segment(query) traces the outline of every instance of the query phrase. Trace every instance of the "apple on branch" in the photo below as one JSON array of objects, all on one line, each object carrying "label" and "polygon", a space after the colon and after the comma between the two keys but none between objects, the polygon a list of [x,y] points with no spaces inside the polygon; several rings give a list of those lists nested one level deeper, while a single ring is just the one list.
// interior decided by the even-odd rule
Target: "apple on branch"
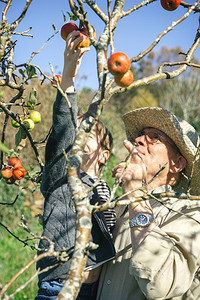
[{"label": "apple on branch", "polygon": [[28,131],[32,131],[33,130],[35,125],[33,120],[29,118],[28,118],[24,120],[23,121],[24,126],[25,125],[28,130]]},{"label": "apple on branch", "polygon": [[[61,84],[62,80],[62,76],[60,75],[55,75],[55,76],[58,80],[59,86]],[[52,84],[55,85],[57,84],[55,79],[53,79]]]},{"label": "apple on branch", "polygon": [[162,7],[166,10],[168,11],[172,11],[176,9],[177,9],[180,4],[181,0],[161,0],[161,2],[160,2]]},{"label": "apple on branch", "polygon": [[111,74],[115,76],[120,76],[127,72],[129,69],[131,65],[131,63],[129,57],[125,54],[121,52],[117,52],[113,54],[112,54],[108,60],[108,69]]},{"label": "apple on branch", "polygon": [[[92,36],[96,42],[97,39],[97,37],[94,27],[92,25],[90,25],[92,29]],[[81,32],[83,32],[87,34],[87,36],[88,34],[89,36],[88,31],[86,27],[87,26],[83,26],[81,29]]]},{"label": "apple on branch", "polygon": [[67,23],[63,25],[61,29],[61,36],[65,41],[69,33],[75,30],[75,31],[79,30],[76,24],[72,23]]},{"label": "apple on branch", "polygon": [[30,119],[34,122],[34,124],[41,122],[41,116],[40,112],[36,111],[32,111],[30,115]]},{"label": "apple on branch", "polygon": [[118,86],[123,87],[127,87],[133,82],[134,76],[131,70],[129,70],[121,76],[114,76],[115,82]]},{"label": "apple on branch", "polygon": [[14,179],[16,180],[20,180],[26,175],[26,171],[24,167],[20,166],[15,168],[14,167],[12,174]]},{"label": "apple on branch", "polygon": [[4,167],[1,171],[1,173],[2,177],[6,179],[11,178],[13,174],[12,173],[12,172],[11,168],[7,167]]},{"label": "apple on branch", "polygon": [[15,157],[11,157],[10,159],[9,157],[8,164],[9,166],[14,167],[18,167],[22,165],[20,160],[19,159]]},{"label": "apple on branch", "polygon": [[[79,29],[76,24],[72,23],[67,23],[63,25],[61,29],[61,37],[65,40],[70,32],[75,31],[73,30],[79,31]],[[81,31],[80,29],[80,32],[78,36],[76,37],[82,37],[82,39],[76,48],[76,50],[77,50],[84,47],[89,47],[90,45],[90,40],[87,33],[86,34],[85,30]]]},{"label": "apple on branch", "polygon": [[90,40],[88,36],[85,32],[80,32],[78,36],[76,37],[83,37],[82,41],[77,45],[76,50],[78,50],[82,48],[86,47],[86,48],[90,46]]}]

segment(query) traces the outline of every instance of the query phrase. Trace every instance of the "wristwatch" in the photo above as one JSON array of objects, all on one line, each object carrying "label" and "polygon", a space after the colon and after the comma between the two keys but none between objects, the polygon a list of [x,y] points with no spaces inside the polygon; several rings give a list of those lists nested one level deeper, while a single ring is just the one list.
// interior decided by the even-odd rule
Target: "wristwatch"
[{"label": "wristwatch", "polygon": [[147,227],[150,223],[154,222],[154,216],[152,214],[146,213],[139,213],[139,214],[134,217],[134,218],[129,221],[130,228],[137,227]]}]

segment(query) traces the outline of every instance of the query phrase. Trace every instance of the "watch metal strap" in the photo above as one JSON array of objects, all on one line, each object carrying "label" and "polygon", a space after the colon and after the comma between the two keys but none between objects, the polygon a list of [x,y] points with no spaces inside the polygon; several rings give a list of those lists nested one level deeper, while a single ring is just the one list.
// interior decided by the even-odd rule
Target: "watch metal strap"
[{"label": "watch metal strap", "polygon": [[148,213],[139,213],[139,214],[134,217],[134,218],[129,221],[130,228],[137,227],[147,227],[149,224],[154,222],[155,220],[153,215]]}]

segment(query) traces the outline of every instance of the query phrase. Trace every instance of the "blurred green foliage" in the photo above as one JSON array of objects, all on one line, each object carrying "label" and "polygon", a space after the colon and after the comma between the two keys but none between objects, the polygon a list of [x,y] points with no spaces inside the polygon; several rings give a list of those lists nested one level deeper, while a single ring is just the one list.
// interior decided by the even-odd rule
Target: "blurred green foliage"
[{"label": "blurred green foliage", "polygon": [[[1,205],[0,216],[0,221],[5,227],[0,226],[0,285],[3,286],[19,271],[30,261],[31,261],[36,254],[36,250],[32,250],[29,246],[25,247],[23,243],[18,240],[7,231],[11,232],[21,240],[26,241],[26,239],[31,237],[19,224],[21,221],[21,215],[24,215],[30,229],[36,234],[41,235],[42,228],[38,221],[38,218],[33,217],[30,210],[25,208],[24,204],[27,199],[27,191],[25,194],[23,190],[18,193],[18,187],[14,185],[7,185],[3,179],[0,182],[0,201]],[[33,276],[35,272],[35,262],[31,268],[25,271],[11,286],[8,290],[8,295],[12,294],[17,289]],[[26,288],[18,293],[14,297],[15,300],[28,299],[34,299],[37,293],[37,277]],[[4,203],[11,203],[15,200],[17,195],[18,197],[14,205],[7,205]],[[29,244],[33,246],[33,242],[38,242],[35,240]],[[28,198],[32,196],[29,193]]]}]

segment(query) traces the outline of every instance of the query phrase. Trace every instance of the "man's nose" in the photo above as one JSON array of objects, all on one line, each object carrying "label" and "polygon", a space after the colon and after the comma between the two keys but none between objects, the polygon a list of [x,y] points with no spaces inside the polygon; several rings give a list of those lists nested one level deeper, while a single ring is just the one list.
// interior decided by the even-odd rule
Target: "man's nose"
[{"label": "man's nose", "polygon": [[135,140],[136,145],[140,145],[143,146],[147,145],[147,141],[145,135],[140,135],[142,136],[137,137]]}]

